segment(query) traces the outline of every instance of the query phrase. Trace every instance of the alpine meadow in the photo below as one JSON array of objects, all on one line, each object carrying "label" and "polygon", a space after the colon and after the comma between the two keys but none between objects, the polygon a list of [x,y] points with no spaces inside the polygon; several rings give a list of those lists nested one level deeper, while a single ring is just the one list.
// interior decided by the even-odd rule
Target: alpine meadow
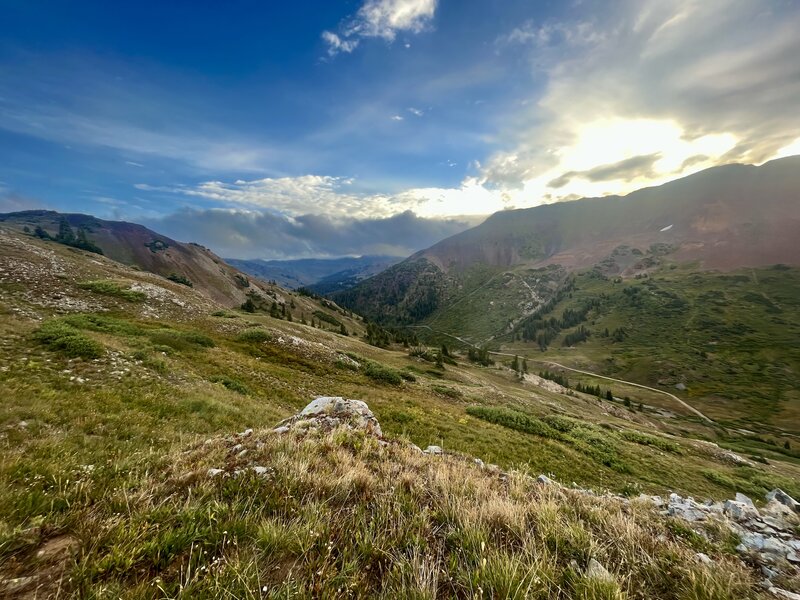
[{"label": "alpine meadow", "polygon": [[800,600],[800,95],[800,4],[782,0],[528,2],[524,0],[355,0],[351,2],[108,3],[35,0],[0,5],[0,599],[311,599]]}]

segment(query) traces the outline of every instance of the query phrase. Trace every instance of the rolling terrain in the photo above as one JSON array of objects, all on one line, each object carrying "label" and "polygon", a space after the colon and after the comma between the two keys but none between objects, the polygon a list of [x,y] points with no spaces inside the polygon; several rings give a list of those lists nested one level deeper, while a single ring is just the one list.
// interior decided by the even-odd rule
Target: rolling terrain
[{"label": "rolling terrain", "polygon": [[531,360],[548,360],[680,394],[720,420],[750,431],[771,431],[775,426],[796,436],[800,419],[800,358],[795,347],[800,331],[800,287],[800,157],[789,157],[760,166],[732,165],[711,169],[662,186],[638,191],[627,196],[590,199],[497,213],[478,226],[445,240],[346,291],[331,294],[339,303],[393,327],[411,327],[431,343],[445,341],[523,356]]},{"label": "rolling terrain", "polygon": [[[494,597],[538,597],[720,599],[763,598],[758,571],[741,565],[731,538],[709,525],[702,537],[682,521],[661,515],[651,505],[532,486],[530,478],[545,472],[557,480],[626,495],[680,493],[723,500],[739,490],[758,500],[776,486],[800,496],[800,459],[792,439],[776,431],[762,436],[776,445],[735,454],[752,445],[750,436],[724,424],[710,423],[650,393],[610,385],[603,396],[567,388],[535,374],[545,366],[530,362],[528,375],[498,363],[481,366],[454,349],[444,362],[431,357],[438,349],[368,344],[365,322],[332,303],[267,285],[267,301],[249,311],[232,309],[195,289],[83,250],[44,240],[0,223],[0,383],[3,456],[0,473],[0,584],[20,597],[198,597],[372,596],[473,597],[479,588]],[[278,437],[271,429],[319,395],[366,400],[384,430],[381,441],[344,430],[319,435]],[[215,467],[262,466],[270,476],[213,477]],[[614,578],[596,581],[583,569],[595,557],[610,567]],[[417,454],[409,444],[443,446],[445,456]],[[712,555],[713,568],[691,558],[700,551]],[[418,579],[446,567],[452,578]],[[500,466],[482,469],[473,456]],[[773,451],[789,440],[793,450]]]},{"label": "rolling terrain", "polygon": [[83,232],[90,243],[95,245],[104,256],[112,260],[163,276],[193,287],[211,299],[231,306],[241,304],[250,292],[258,293],[259,284],[255,283],[251,286],[249,278],[242,272],[228,264],[208,249],[197,244],[178,242],[135,223],[102,220],[92,216],[79,214],[62,214],[52,211],[39,210],[0,214],[0,225],[20,231],[35,231],[38,226],[49,237],[56,237],[63,223],[67,223],[74,235]]}]

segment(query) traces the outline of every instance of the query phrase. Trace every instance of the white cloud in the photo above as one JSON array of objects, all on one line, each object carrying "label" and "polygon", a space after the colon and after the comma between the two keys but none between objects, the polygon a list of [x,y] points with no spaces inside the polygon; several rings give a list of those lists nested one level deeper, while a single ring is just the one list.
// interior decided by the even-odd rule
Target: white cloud
[{"label": "white cloud", "polygon": [[643,186],[661,183],[714,165],[729,162],[760,163],[777,154],[791,152],[793,141],[800,137],[800,113],[796,110],[800,89],[800,39],[800,11],[790,3],[782,6],[745,0],[673,0],[626,0],[615,5],[583,3],[573,19],[536,24],[528,21],[497,40],[498,53],[522,52],[529,55],[534,89],[538,90],[507,123],[498,137],[502,149],[484,162],[484,184],[504,190],[525,205],[576,197],[624,193]]},{"label": "white cloud", "polygon": [[410,107],[406,110],[412,114],[418,117],[420,117],[424,115],[424,111],[420,109],[412,107]]},{"label": "white cloud", "polygon": [[[435,14],[438,0],[365,0],[355,15],[344,22],[337,33],[326,31],[322,32],[322,38],[327,46],[328,56],[334,56],[340,52],[351,53],[358,45],[361,38],[379,38],[393,43],[398,32],[419,33],[428,28]],[[406,42],[405,47],[411,47]]]},{"label": "white cloud", "polygon": [[168,193],[211,200],[228,206],[255,207],[291,217],[323,212],[330,218],[385,218],[411,210],[419,216],[431,218],[458,215],[485,215],[508,207],[512,200],[511,195],[484,187],[477,178],[467,178],[456,188],[413,188],[390,194],[359,192],[354,179],[315,175],[306,175],[296,177],[268,178],[248,181],[240,180],[229,183],[218,181],[203,182],[195,186],[154,186],[142,183],[134,185],[141,191]]},{"label": "white cloud", "polygon": [[358,45],[359,41],[356,39],[351,40],[343,39],[338,35],[329,31],[323,31],[321,37],[328,47],[328,52],[329,56],[334,56],[340,52],[351,53]]},{"label": "white cloud", "polygon": [[390,117],[390,120],[395,121],[403,121],[404,119],[405,118],[399,115],[394,115]]}]

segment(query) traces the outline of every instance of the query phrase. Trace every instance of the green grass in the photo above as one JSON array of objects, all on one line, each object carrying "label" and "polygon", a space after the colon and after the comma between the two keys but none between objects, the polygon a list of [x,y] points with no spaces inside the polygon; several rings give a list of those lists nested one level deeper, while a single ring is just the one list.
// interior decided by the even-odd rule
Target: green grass
[{"label": "green grass", "polygon": [[113,280],[92,280],[78,284],[80,288],[99,294],[121,298],[129,302],[143,302],[147,297],[144,292],[132,290]]},{"label": "green grass", "polygon": [[104,354],[105,350],[103,345],[81,333],[78,329],[65,322],[57,320],[45,322],[33,335],[33,339],[53,350],[61,353],[68,357],[90,359],[98,358]]}]

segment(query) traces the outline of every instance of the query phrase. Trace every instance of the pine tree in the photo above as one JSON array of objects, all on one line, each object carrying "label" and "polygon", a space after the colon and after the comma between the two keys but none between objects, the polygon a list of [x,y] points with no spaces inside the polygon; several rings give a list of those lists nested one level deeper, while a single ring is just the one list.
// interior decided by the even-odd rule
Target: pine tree
[{"label": "pine tree", "polygon": [[252,300],[251,298],[247,298],[245,302],[241,305],[241,309],[246,312],[250,313],[254,313],[256,309],[255,305]]},{"label": "pine tree", "polygon": [[523,358],[522,363],[522,372],[526,374],[528,373],[528,367],[526,359]]}]

